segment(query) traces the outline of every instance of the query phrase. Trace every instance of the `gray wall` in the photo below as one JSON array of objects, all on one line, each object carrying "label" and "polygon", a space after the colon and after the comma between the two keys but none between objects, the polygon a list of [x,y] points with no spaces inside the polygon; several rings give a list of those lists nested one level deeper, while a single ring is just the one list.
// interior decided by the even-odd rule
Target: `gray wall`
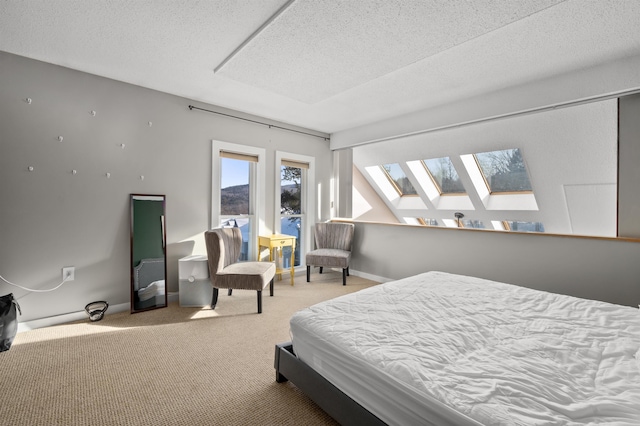
[{"label": "gray wall", "polygon": [[515,284],[536,289],[637,307],[640,302],[640,243],[610,239],[508,233],[504,232],[422,227],[418,226],[355,222],[354,252],[350,268],[356,273],[363,271],[374,276],[397,279],[432,270],[468,275]]},{"label": "gray wall", "polygon": [[[355,247],[351,268],[357,273],[388,279],[397,279],[431,270],[477,276],[543,290],[637,307],[640,302],[640,241],[621,238],[617,239],[525,234],[458,229],[434,228],[366,222],[356,222]],[[640,125],[640,94],[622,98],[619,103],[618,222],[618,237],[640,238],[640,191]]]},{"label": "gray wall", "polygon": [[618,236],[640,238],[640,167],[637,167],[640,163],[640,95],[631,95],[619,99],[619,145],[618,149],[619,153],[618,194]]},{"label": "gray wall", "polygon": [[[13,282],[35,288],[50,288],[60,282],[62,266],[76,266],[76,280],[51,293],[31,293],[0,283],[0,294],[15,293],[24,311],[20,322],[81,311],[88,302],[106,299],[111,305],[129,303],[129,193],[157,193],[167,195],[168,281],[171,290],[177,289],[177,260],[193,251],[196,237],[210,226],[211,184],[211,139],[260,147],[267,149],[267,170],[273,170],[276,150],[316,156],[316,184],[330,188],[333,156],[324,140],[187,109],[189,103],[213,110],[235,113],[224,109],[0,52],[0,274]],[[640,302],[640,243],[599,239],[541,236],[357,223],[353,270],[392,280],[432,269],[472,275],[584,297],[600,299],[634,306]],[[273,223],[275,192],[273,177],[267,175],[266,224]],[[322,193],[320,221],[330,218],[330,193]],[[626,191],[632,204],[639,204],[634,182]],[[640,229],[637,220],[629,219],[629,231]],[[639,164],[629,156],[629,164]]]},{"label": "gray wall", "polygon": [[[107,300],[111,305],[130,303],[129,193],[165,194],[167,201],[168,284],[170,290],[177,291],[177,260],[192,252],[198,236],[210,226],[211,186],[211,139],[265,148],[267,152],[266,171],[274,170],[275,150],[316,156],[316,183],[330,187],[332,155],[326,140],[188,109],[189,104],[237,115],[243,114],[217,107],[5,53],[0,51],[0,255],[0,275],[17,284],[38,289],[50,288],[60,283],[62,266],[75,266],[75,280],[50,293],[30,293],[0,282],[0,294],[13,292],[22,307],[21,322],[81,311],[90,301]],[[275,177],[267,174],[266,225],[274,226]],[[328,191],[321,200],[321,221],[330,218]]]}]

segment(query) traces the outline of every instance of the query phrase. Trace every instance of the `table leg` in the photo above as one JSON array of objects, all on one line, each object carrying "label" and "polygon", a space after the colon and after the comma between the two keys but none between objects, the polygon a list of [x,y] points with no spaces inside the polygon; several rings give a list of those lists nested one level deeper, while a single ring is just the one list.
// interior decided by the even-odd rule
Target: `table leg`
[{"label": "table leg", "polygon": [[294,277],[295,269],[294,271],[295,253],[295,242],[294,242],[291,247],[290,266],[290,282],[292,287],[294,284]]}]

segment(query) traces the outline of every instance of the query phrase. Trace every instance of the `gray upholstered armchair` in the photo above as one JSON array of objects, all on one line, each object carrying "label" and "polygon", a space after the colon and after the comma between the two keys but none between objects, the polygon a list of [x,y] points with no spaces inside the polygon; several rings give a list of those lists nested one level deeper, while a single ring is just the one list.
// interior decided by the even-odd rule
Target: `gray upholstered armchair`
[{"label": "gray upholstered armchair", "polygon": [[242,236],[239,228],[217,228],[205,232],[205,239],[207,250],[210,278],[213,288],[211,307],[214,310],[218,299],[218,289],[223,288],[228,288],[228,295],[232,295],[232,289],[257,290],[257,299],[258,313],[262,313],[262,291],[269,283],[270,289],[270,296],[273,296],[273,279],[275,275],[275,264],[271,262],[248,261],[238,262],[241,253],[242,241]]},{"label": "gray upholstered armchair", "polygon": [[318,266],[322,274],[323,267],[336,268],[342,268],[343,281],[343,285],[346,285],[346,278],[349,274],[349,264],[351,256],[352,244],[354,229],[354,224],[346,223],[316,223],[314,232],[315,236],[316,249],[307,253],[306,257],[307,273],[307,282],[310,282],[310,276],[311,266]]}]

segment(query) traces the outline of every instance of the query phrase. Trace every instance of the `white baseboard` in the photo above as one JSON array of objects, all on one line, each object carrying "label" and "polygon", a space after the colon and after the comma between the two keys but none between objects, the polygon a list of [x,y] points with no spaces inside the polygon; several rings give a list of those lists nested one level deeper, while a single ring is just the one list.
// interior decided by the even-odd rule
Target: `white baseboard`
[{"label": "white baseboard", "polygon": [[393,279],[382,277],[376,275],[370,274],[364,272],[353,270],[350,269],[349,273],[356,276],[370,280],[382,283],[393,281]]},{"label": "white baseboard", "polygon": [[[75,312],[49,317],[23,322],[19,322],[17,332],[19,333],[40,328],[52,326],[85,319],[89,321],[87,312],[83,311]],[[106,315],[127,311],[131,308],[129,302],[116,305],[110,305],[107,310]]]},{"label": "white baseboard", "polygon": [[[85,319],[88,321],[88,314],[84,311],[80,311],[49,317],[23,322],[19,322],[17,332],[19,333],[40,328],[52,326]],[[381,282],[392,281],[390,279],[373,275],[358,271],[350,270],[350,274],[374,281]],[[106,315],[127,311],[131,308],[129,302],[116,305],[109,305]],[[168,303],[179,301],[179,292],[168,292]],[[295,275],[302,275],[306,274],[306,269],[296,269]]]},{"label": "white baseboard", "polygon": [[[80,311],[49,317],[23,322],[19,322],[17,331],[18,333],[35,329],[52,326],[79,320],[88,319],[88,314],[84,311]],[[113,314],[130,310],[130,303],[124,303],[116,305],[109,305],[106,315]],[[178,302],[179,296],[178,292],[169,292],[167,295],[168,303],[174,302]]]}]

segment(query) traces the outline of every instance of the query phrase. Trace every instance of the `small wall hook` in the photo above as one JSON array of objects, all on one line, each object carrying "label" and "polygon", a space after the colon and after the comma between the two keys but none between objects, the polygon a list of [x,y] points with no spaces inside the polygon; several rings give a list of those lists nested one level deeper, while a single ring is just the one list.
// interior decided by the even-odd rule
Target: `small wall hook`
[{"label": "small wall hook", "polygon": [[75,175],[77,174],[77,170],[73,169],[75,170],[72,170],[72,174]]},{"label": "small wall hook", "polygon": [[105,176],[108,178],[112,177],[111,176],[111,175],[108,171]]},{"label": "small wall hook", "polygon": [[148,123],[149,128],[150,126],[151,128],[153,124],[150,120]]},{"label": "small wall hook", "polygon": [[63,142],[64,137],[63,139],[63,136],[58,136],[57,140],[61,142],[62,140]]},{"label": "small wall hook", "polygon": [[91,113],[90,114],[95,117],[96,116],[96,112],[97,111],[93,110],[89,112]]},{"label": "small wall hook", "polygon": [[120,147],[123,149],[125,148],[125,144],[123,143],[119,145],[121,146]]},{"label": "small wall hook", "polygon": [[140,180],[144,180],[144,176],[142,175],[140,175]]},{"label": "small wall hook", "polygon": [[33,166],[29,166],[28,169],[29,172],[33,172],[34,171],[34,167]]},{"label": "small wall hook", "polygon": [[31,104],[32,103],[32,99],[31,98],[27,98],[23,100],[28,104]]}]

